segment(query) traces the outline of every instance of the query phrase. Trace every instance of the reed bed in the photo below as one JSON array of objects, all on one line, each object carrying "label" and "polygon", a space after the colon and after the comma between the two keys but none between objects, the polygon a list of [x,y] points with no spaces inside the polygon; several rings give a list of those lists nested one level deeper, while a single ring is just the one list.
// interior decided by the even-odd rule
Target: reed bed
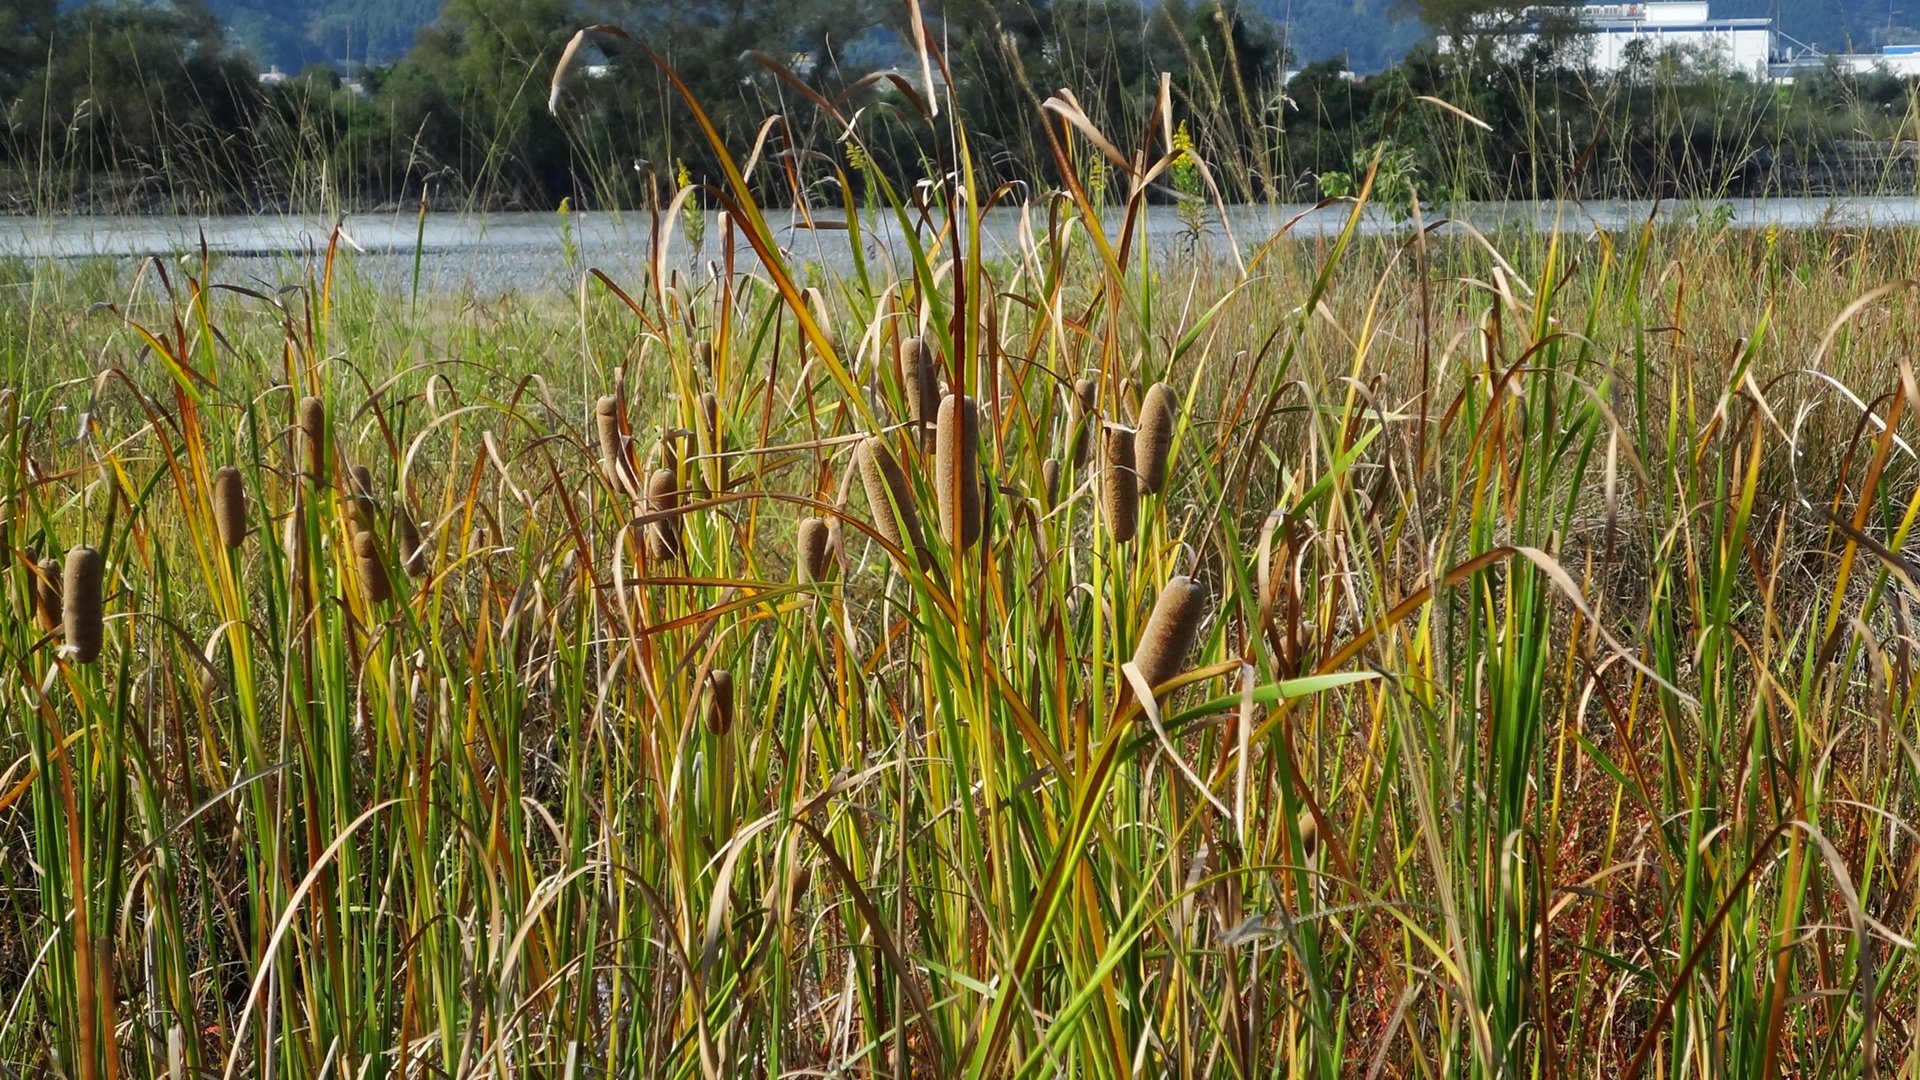
[{"label": "reed bed", "polygon": [[[956,167],[910,265],[872,260],[805,293],[741,183],[722,191],[757,243],[707,272],[583,278],[578,294],[416,305],[367,287],[337,247],[276,294],[224,280],[210,260],[145,266],[101,296],[95,272],[34,267],[38,288],[0,300],[0,370],[20,412],[0,433],[0,654],[0,1059],[23,1076],[1178,1077],[1908,1075],[1916,1069],[1916,667],[1911,658],[1920,393],[1911,369],[1920,232],[1676,230],[1251,240],[1243,263],[1147,252],[1134,225],[1105,233],[1079,188],[1033,205],[1029,246],[1002,265],[977,258],[976,193]],[[1119,156],[1141,185],[1170,147]],[[1059,125],[1065,160],[1081,160],[1084,131]]]}]

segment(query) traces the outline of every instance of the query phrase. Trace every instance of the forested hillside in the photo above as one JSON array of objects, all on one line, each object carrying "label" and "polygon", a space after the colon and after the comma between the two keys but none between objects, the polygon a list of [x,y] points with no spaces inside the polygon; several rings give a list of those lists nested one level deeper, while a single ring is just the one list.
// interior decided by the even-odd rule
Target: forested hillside
[{"label": "forested hillside", "polygon": [[[265,66],[272,63],[291,73],[310,62],[381,62],[396,59],[413,43],[417,30],[435,19],[441,0],[207,0],[232,37]],[[1399,59],[1427,33],[1417,17],[1419,0],[1259,0],[1251,5],[1282,28],[1295,60],[1305,62],[1344,55],[1350,68],[1363,72],[1378,71]],[[1909,16],[1896,6],[1891,19],[1882,0],[1711,0],[1715,17],[1776,16],[1789,38],[1824,49],[1875,48],[1884,40],[1920,40],[1920,30],[1906,25]],[[1035,0],[1018,6],[1045,8],[1050,0]],[[1920,9],[1911,18],[1920,23]]]}]

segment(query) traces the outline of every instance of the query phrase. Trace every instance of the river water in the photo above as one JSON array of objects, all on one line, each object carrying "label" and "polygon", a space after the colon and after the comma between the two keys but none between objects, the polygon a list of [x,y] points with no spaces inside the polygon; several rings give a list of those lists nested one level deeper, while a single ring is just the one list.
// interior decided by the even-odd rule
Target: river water
[{"label": "river water", "polygon": [[[341,222],[354,271],[385,287],[406,292],[418,284],[422,293],[494,295],[570,288],[585,267],[601,268],[618,283],[634,284],[652,253],[652,223],[646,214],[516,212],[467,215],[429,213],[423,225],[413,213],[353,214]],[[334,221],[320,216],[93,216],[0,218],[0,259],[189,258],[204,244],[217,256],[219,280],[271,287],[302,281],[323,256]],[[1881,227],[1920,224],[1920,200],[1912,198],[1772,198],[1709,203],[1600,201],[1580,203],[1482,203],[1448,207],[1444,217],[1490,233],[1518,228],[1580,233],[1636,227],[1652,213],[1665,221],[1729,214],[1733,228]],[[1348,216],[1344,206],[1245,205],[1229,207],[1224,224],[1212,214],[1203,244],[1220,255],[1231,245],[1246,251],[1282,233],[1297,239],[1325,238],[1338,233]],[[847,230],[810,227],[793,211],[777,210],[767,218],[790,261],[834,276],[852,273],[855,263]],[[1041,206],[988,211],[982,249],[988,259],[1015,259],[1027,245],[1022,238],[1046,233],[1047,210]],[[667,249],[670,263],[697,275],[713,267],[723,250],[715,215],[709,213],[698,252],[683,229],[675,228]],[[1171,254],[1189,245],[1185,225],[1174,207],[1156,206],[1146,216],[1146,239],[1152,251]],[[889,215],[882,215],[889,228],[862,232],[862,248],[869,261],[904,272],[909,250]],[[1370,210],[1361,227],[1371,234],[1404,227]],[[754,255],[736,229],[736,269],[753,269]],[[822,225],[838,225],[839,213],[819,210],[816,217]],[[1108,234],[1118,235],[1119,214],[1108,214]]]}]

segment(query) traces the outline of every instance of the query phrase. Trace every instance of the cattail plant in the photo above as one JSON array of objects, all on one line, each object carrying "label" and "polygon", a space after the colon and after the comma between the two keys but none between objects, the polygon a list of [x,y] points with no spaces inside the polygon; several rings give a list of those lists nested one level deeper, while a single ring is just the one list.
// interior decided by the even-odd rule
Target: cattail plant
[{"label": "cattail plant", "polygon": [[943,537],[957,537],[960,548],[970,547],[978,539],[981,529],[981,501],[978,483],[978,407],[971,396],[947,395],[940,404],[936,433],[935,485]]},{"label": "cattail plant", "polygon": [[300,399],[297,408],[297,425],[306,454],[307,472],[315,484],[323,484],[328,473],[326,465],[326,417],[324,404],[319,397],[307,396]]},{"label": "cattail plant", "polygon": [[302,521],[305,516],[305,500],[296,495],[292,512],[283,520],[281,535],[282,548],[287,559],[291,579],[304,591],[309,572],[308,555]]},{"label": "cattail plant", "polygon": [[1157,599],[1134,653],[1133,661],[1148,686],[1157,688],[1186,671],[1186,660],[1194,645],[1207,603],[1207,591],[1191,577],[1175,576],[1169,580]]},{"label": "cattail plant", "polygon": [[679,456],[676,444],[679,437],[676,433],[664,431],[656,446],[657,468],[673,472],[677,478],[679,474]]},{"label": "cattail plant", "polygon": [[734,719],[735,687],[733,675],[725,669],[714,669],[707,677],[708,698],[706,716],[707,729],[715,736],[725,736],[731,729]]},{"label": "cattail plant", "polygon": [[905,475],[882,439],[870,436],[861,443],[856,453],[856,459],[875,525],[881,536],[897,547],[904,549],[911,546],[921,563],[926,563],[926,551],[916,510],[911,499]]},{"label": "cattail plant", "polygon": [[624,465],[625,458],[621,433],[618,398],[612,395],[604,395],[595,400],[594,419],[602,467],[611,482],[619,484],[625,474]]},{"label": "cattail plant", "polygon": [[1165,484],[1176,416],[1176,405],[1172,391],[1166,384],[1156,382],[1146,393],[1141,408],[1139,425],[1135,436],[1134,457],[1140,492],[1144,494],[1158,494]]},{"label": "cattail plant", "polygon": [[363,530],[355,533],[353,541],[353,549],[362,586],[369,604],[380,604],[392,598],[392,586],[374,536],[371,532]]},{"label": "cattail plant", "polygon": [[61,596],[62,567],[58,561],[50,557],[41,559],[34,565],[32,574],[34,608],[42,630],[49,632],[61,626],[63,619]]},{"label": "cattail plant", "polygon": [[701,368],[710,379],[713,375],[715,355],[713,345],[705,340],[694,343],[694,356]]},{"label": "cattail plant", "polygon": [[374,526],[374,484],[370,468],[364,465],[354,463],[348,470],[350,484],[348,493],[350,515],[358,531],[372,531]]},{"label": "cattail plant", "polygon": [[940,406],[939,381],[936,353],[930,343],[920,336],[912,336],[902,342],[900,356],[903,387],[910,425],[923,452],[933,450],[935,415]]},{"label": "cattail plant", "polygon": [[1128,420],[1137,426],[1139,396],[1137,383],[1130,377],[1123,377],[1119,382],[1117,398],[1120,409]]},{"label": "cattail plant", "polygon": [[401,538],[401,550],[403,570],[409,577],[418,578],[424,577],[429,569],[429,556],[418,527],[411,515],[403,510],[398,513]]},{"label": "cattail plant", "polygon": [[61,599],[66,646],[72,658],[81,663],[93,663],[101,653],[104,637],[103,612],[103,558],[98,550],[88,546],[76,546],[67,553]]},{"label": "cattail plant", "polygon": [[807,517],[800,521],[796,534],[796,546],[798,550],[797,566],[801,583],[812,583],[826,580],[830,572],[831,546],[831,531],[826,520],[818,517]]},{"label": "cattail plant", "polygon": [[726,466],[721,439],[719,399],[710,391],[701,394],[697,401],[697,422],[700,426],[698,437],[705,444],[699,448],[709,459],[710,463],[707,468],[713,478],[713,491],[724,491],[727,486]]},{"label": "cattail plant", "polygon": [[244,542],[246,533],[246,496],[243,477],[239,470],[232,466],[223,466],[216,471],[213,478],[213,506],[216,529],[223,545],[229,549],[239,548]]},{"label": "cattail plant", "polygon": [[1108,429],[1102,487],[1102,505],[1108,529],[1117,543],[1125,543],[1133,539],[1137,530],[1139,487],[1134,471],[1134,431],[1116,426]]},{"label": "cattail plant", "polygon": [[1062,469],[1061,462],[1056,458],[1048,458],[1043,461],[1042,472],[1045,508],[1050,510],[1059,504]]},{"label": "cattail plant", "polygon": [[1089,460],[1092,435],[1097,425],[1097,385],[1092,379],[1082,379],[1076,380],[1070,415],[1070,456],[1077,467],[1085,466]]},{"label": "cattail plant", "polygon": [[[678,515],[673,515],[647,525],[647,539],[650,558],[656,561],[667,562],[677,559],[681,548],[681,524]],[[648,509],[656,513],[676,510],[681,503],[676,476],[668,469],[656,469],[650,477],[647,490]]]}]

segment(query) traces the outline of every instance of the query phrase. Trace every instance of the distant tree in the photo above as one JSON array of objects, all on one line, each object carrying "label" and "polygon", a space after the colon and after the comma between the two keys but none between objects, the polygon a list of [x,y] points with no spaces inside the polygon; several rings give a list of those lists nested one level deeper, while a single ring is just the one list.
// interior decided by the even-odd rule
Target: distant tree
[{"label": "distant tree", "polygon": [[14,101],[23,89],[26,81],[46,64],[57,20],[57,0],[0,0],[0,105]]},{"label": "distant tree", "polygon": [[1551,50],[1559,48],[1577,33],[1581,23],[1576,0],[1398,0],[1395,11],[1415,15],[1448,46],[1448,51],[1463,64],[1482,65],[1494,59],[1501,46],[1524,32],[1532,33]]}]

